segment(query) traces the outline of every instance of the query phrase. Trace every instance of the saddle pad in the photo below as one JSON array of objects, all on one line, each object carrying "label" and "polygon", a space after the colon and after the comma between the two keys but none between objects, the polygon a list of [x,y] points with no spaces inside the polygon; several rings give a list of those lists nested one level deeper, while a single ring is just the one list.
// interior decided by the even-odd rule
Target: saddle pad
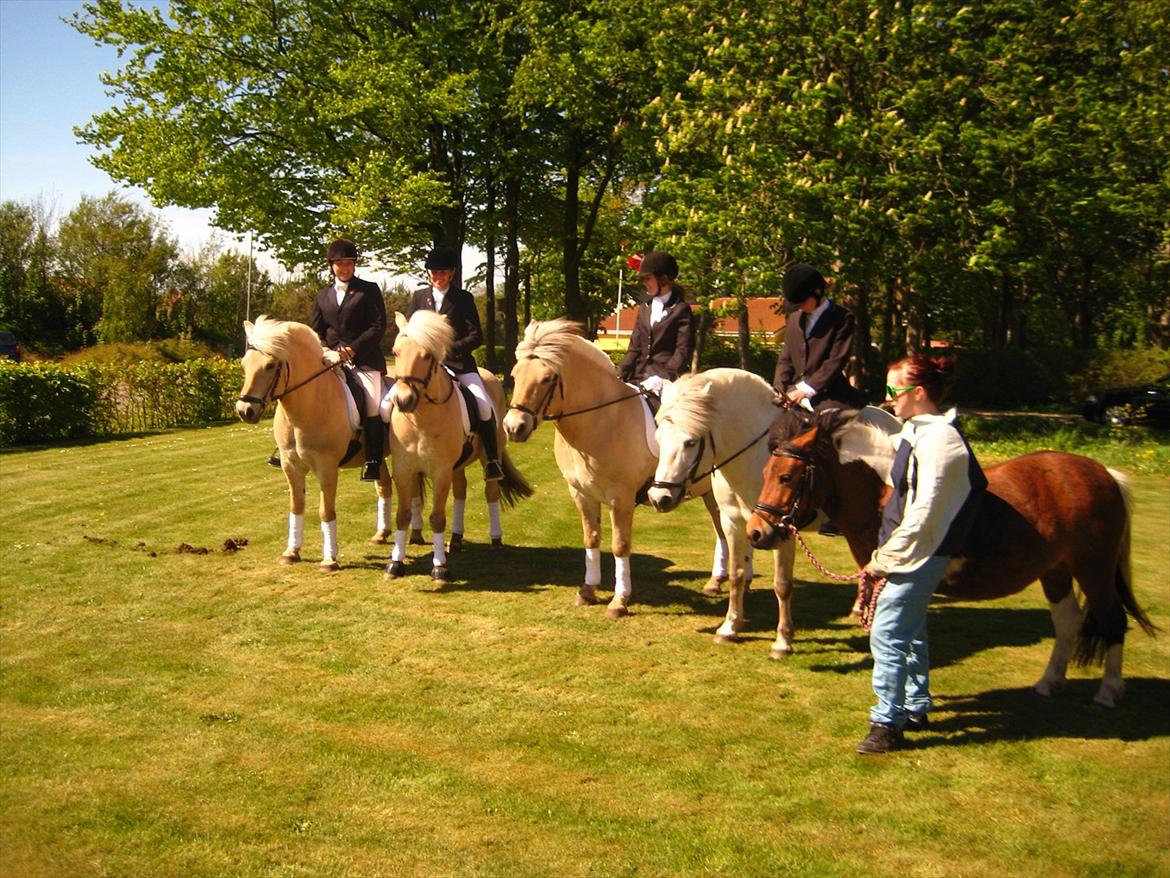
[{"label": "saddle pad", "polygon": [[[644,423],[647,446],[651,454],[656,458],[659,456],[660,451],[656,436],[656,423],[648,401],[643,396],[642,401],[642,408],[644,416]],[[635,391],[640,392],[641,388],[638,385],[626,383],[628,387]]]},{"label": "saddle pad", "polygon": [[458,381],[454,381],[455,388],[458,390],[457,397],[459,398],[461,423],[463,431],[465,435],[470,434],[471,430],[471,423],[469,413],[469,402],[468,398],[470,391],[464,388]]},{"label": "saddle pad", "polygon": [[336,379],[340,382],[345,394],[347,416],[351,429],[355,433],[360,433],[362,428],[361,421],[359,417],[357,406],[352,393],[344,377],[335,369],[333,373]]}]

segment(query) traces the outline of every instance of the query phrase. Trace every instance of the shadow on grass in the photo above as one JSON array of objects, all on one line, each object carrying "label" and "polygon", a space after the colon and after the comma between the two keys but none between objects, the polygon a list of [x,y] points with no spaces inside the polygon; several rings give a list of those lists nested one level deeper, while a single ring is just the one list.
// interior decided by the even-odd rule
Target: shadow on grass
[{"label": "shadow on grass", "polygon": [[1100,681],[1096,679],[1071,679],[1062,691],[1051,697],[1040,696],[1030,688],[999,689],[976,693],[936,696],[930,731],[913,739],[914,748],[1058,738],[1100,739],[1138,741],[1170,736],[1170,678],[1127,678],[1125,695],[1117,708],[1109,709],[1091,703]]}]

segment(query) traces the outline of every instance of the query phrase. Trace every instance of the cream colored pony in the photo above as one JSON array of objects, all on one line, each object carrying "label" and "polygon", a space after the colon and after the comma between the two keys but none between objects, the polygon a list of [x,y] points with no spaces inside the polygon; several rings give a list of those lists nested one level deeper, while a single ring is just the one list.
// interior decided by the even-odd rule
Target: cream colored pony
[{"label": "cream colored pony", "polygon": [[[621,381],[611,361],[602,351],[581,336],[581,326],[564,318],[530,324],[517,348],[512,401],[503,426],[511,441],[525,442],[544,419],[556,424],[554,455],[581,518],[586,559],[585,581],[577,596],[578,605],[597,604],[596,592],[601,583],[600,554],[600,505],[610,507],[616,590],[606,612],[613,619],[627,614],[632,588],[630,561],[633,514],[637,492],[650,481],[658,462],[646,439],[644,402],[638,392]],[[693,493],[703,495],[718,538],[723,546],[717,508],[708,488],[699,484]]]},{"label": "cream colored pony", "polygon": [[[417,310],[408,321],[400,312],[394,315],[399,332],[394,344],[395,380],[390,392],[394,405],[390,420],[390,442],[394,479],[398,492],[394,546],[385,576],[392,579],[405,575],[407,529],[411,519],[411,497],[421,473],[432,483],[433,505],[430,517],[433,551],[432,577],[436,582],[447,583],[449,575],[446,545],[446,503],[456,472],[472,460],[481,460],[484,454],[477,437],[463,429],[457,384],[443,367],[454,339],[454,331],[447,319],[434,311]],[[503,449],[500,456],[505,479],[484,483],[490,509],[501,500],[509,506],[532,494],[532,489]],[[496,412],[504,410],[504,389],[495,375],[481,367],[480,374]],[[473,452],[467,460],[460,460],[469,437],[473,443]],[[504,449],[504,436],[500,432],[499,447]]]},{"label": "cream colored pony", "polygon": [[[273,422],[273,431],[290,494],[288,542],[280,561],[289,564],[301,561],[307,472],[312,471],[320,484],[320,519],[324,542],[320,569],[326,572],[338,569],[336,498],[339,467],[356,468],[365,462],[362,449],[348,457],[352,440],[364,441],[360,428],[349,420],[347,395],[337,367],[329,368],[322,363],[322,346],[314,329],[300,323],[277,321],[261,315],[254,323],[244,322],[248,345],[242,360],[244,382],[236,406],[237,415],[246,423],[257,424],[270,403],[278,402]],[[388,470],[383,463],[377,488],[380,504],[388,501],[392,493]]]}]

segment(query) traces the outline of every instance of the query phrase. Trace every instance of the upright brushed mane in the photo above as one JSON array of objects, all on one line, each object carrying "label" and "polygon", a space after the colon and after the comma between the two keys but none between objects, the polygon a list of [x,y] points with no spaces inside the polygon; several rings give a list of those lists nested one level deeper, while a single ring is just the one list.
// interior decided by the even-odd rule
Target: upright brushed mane
[{"label": "upright brushed mane", "polygon": [[612,371],[616,368],[606,354],[582,336],[583,329],[582,325],[567,318],[559,318],[549,321],[533,321],[527,326],[523,339],[516,348],[517,360],[537,358],[548,362],[553,369],[561,372],[570,354],[575,352]]},{"label": "upright brushed mane", "polygon": [[248,334],[248,343],[261,352],[287,363],[291,358],[297,345],[307,344],[309,338],[319,346],[319,340],[311,328],[300,323],[277,320],[261,314],[256,320]]},{"label": "upright brushed mane", "polygon": [[446,360],[454,340],[454,330],[448,320],[439,313],[426,309],[415,311],[401,334],[417,344],[438,362]]},{"label": "upright brushed mane", "polygon": [[740,405],[764,406],[771,402],[773,392],[767,382],[757,376],[751,375],[746,386],[751,388],[753,396],[746,399],[739,393],[733,400],[729,395],[733,386],[744,387],[747,373],[730,369],[715,369],[704,372],[686,374],[664,387],[661,407],[655,419],[660,423],[667,419],[686,435],[695,436],[707,431],[715,420],[723,414],[733,414],[723,410]]}]

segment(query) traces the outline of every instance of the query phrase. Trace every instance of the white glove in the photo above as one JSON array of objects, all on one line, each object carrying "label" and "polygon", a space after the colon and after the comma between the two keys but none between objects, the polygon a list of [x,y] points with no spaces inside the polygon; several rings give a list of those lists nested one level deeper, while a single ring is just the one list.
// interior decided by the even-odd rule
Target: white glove
[{"label": "white glove", "polygon": [[342,355],[337,351],[328,349],[323,351],[322,362],[323,364],[331,366],[338,366],[342,361]]},{"label": "white glove", "polygon": [[642,380],[641,386],[648,391],[655,394],[660,394],[663,384],[663,380],[661,376],[653,375]]}]

